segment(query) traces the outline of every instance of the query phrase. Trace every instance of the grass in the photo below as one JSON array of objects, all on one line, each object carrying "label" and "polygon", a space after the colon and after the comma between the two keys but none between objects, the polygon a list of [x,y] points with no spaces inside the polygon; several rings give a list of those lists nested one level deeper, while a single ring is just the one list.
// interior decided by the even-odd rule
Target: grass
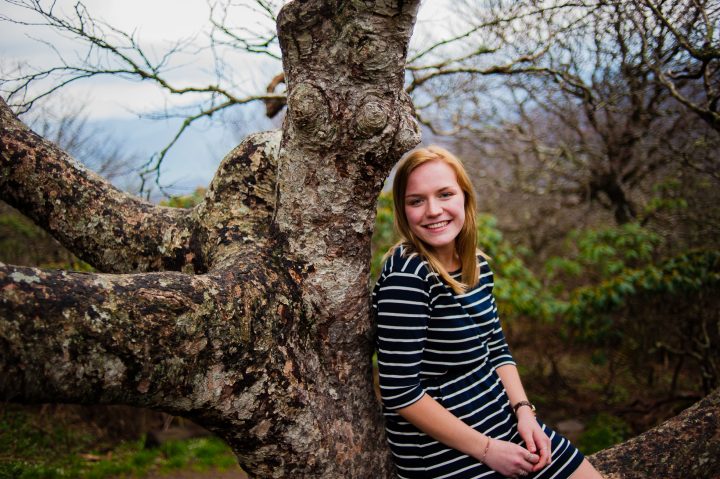
[{"label": "grass", "polygon": [[7,406],[0,409],[0,479],[100,479],[124,477],[141,478],[151,472],[160,473],[181,469],[189,469],[201,471],[210,469],[221,470],[236,467],[236,459],[227,445],[215,437],[207,437],[178,441],[170,441],[155,449],[144,449],[144,438],[113,444],[105,444],[86,431],[59,422],[50,424],[22,410]]}]

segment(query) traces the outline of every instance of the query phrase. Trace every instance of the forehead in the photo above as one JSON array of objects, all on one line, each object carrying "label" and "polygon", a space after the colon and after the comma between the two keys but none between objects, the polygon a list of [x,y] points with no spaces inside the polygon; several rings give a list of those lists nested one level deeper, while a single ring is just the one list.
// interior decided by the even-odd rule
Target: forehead
[{"label": "forehead", "polygon": [[406,195],[435,191],[447,187],[459,187],[456,174],[452,167],[442,161],[431,161],[422,164],[414,169],[409,175],[406,190]]}]

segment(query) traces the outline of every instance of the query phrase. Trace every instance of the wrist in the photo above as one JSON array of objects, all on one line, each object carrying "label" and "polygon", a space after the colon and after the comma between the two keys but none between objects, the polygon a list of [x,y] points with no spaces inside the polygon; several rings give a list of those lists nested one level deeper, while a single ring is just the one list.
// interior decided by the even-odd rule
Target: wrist
[{"label": "wrist", "polygon": [[516,403],[512,406],[512,408],[516,416],[519,417],[521,413],[524,414],[528,412],[535,416],[536,414],[536,408],[532,403],[527,400],[523,400]]},{"label": "wrist", "polygon": [[493,439],[488,436],[484,436],[486,437],[486,442],[482,453],[480,457],[477,457],[479,461],[486,464],[487,456],[490,449],[492,440]]},{"label": "wrist", "polygon": [[489,449],[491,448],[491,441],[492,441],[490,437],[479,433],[478,439],[474,443],[473,450],[469,455],[473,457],[479,461],[484,463],[487,457]]},{"label": "wrist", "polygon": [[516,413],[516,417],[518,421],[520,421],[529,420],[533,422],[536,420],[536,416],[534,411],[527,407],[522,407],[524,408],[519,408],[517,412]]}]

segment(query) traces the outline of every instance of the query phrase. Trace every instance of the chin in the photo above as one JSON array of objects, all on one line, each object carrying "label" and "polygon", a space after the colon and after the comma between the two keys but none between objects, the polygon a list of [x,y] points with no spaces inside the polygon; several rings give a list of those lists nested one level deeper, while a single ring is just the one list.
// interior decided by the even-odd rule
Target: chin
[{"label": "chin", "polygon": [[447,240],[436,238],[426,239],[422,239],[425,244],[431,249],[441,249],[453,245],[455,241],[455,237],[451,238],[453,239]]}]

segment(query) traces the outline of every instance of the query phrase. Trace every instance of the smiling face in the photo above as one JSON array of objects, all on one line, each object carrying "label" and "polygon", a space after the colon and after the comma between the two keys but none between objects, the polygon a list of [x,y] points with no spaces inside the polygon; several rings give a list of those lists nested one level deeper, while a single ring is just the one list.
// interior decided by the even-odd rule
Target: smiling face
[{"label": "smiling face", "polygon": [[464,194],[458,183],[456,174],[452,167],[442,161],[429,161],[415,168],[408,177],[404,200],[404,209],[409,227],[413,234],[444,259],[452,259],[455,253],[455,240],[462,229],[465,221],[465,207]]}]

